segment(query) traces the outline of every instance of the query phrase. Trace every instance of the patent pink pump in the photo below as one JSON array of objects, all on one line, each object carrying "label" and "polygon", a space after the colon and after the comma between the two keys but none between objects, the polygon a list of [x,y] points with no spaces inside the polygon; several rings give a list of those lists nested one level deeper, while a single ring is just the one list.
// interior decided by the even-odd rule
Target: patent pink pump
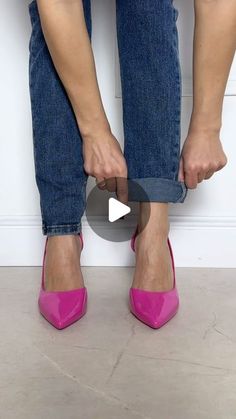
[{"label": "patent pink pump", "polygon": [[[129,292],[129,296],[130,310],[139,320],[151,327],[156,329],[161,327],[173,317],[176,313],[178,309],[179,305],[179,297],[176,285],[175,270],[173,254],[169,238],[167,239],[172,261],[173,272],[174,276],[174,285],[172,289],[168,291],[149,291],[131,287]],[[138,233],[138,227],[137,227],[134,234],[131,239],[131,248],[135,253],[135,240]]]},{"label": "patent pink pump", "polygon": [[[70,325],[81,318],[86,312],[87,308],[87,291],[86,287],[65,291],[60,291],[54,292],[50,291],[46,291],[44,285],[44,269],[47,243],[48,241],[48,236],[46,239],[43,260],[42,274],[41,283],[41,287],[39,295],[38,302],[39,310],[43,317],[57,329],[62,329]],[[82,246],[83,250],[83,240],[82,233],[79,233]]]}]

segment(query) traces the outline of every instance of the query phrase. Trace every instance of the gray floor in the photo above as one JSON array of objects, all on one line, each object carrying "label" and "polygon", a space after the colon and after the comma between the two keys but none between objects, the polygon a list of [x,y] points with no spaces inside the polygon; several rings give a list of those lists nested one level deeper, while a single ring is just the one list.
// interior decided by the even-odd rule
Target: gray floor
[{"label": "gray floor", "polygon": [[0,268],[0,354],[1,358],[0,375],[0,419],[122,419],[236,419],[236,269],[187,269],[175,268],[180,298],[180,307],[176,316],[160,329],[155,330],[144,325],[129,312],[127,297],[132,275],[132,268],[83,268],[89,295],[88,310],[85,316],[69,328],[59,331],[50,326],[38,312],[36,303],[42,268]]}]

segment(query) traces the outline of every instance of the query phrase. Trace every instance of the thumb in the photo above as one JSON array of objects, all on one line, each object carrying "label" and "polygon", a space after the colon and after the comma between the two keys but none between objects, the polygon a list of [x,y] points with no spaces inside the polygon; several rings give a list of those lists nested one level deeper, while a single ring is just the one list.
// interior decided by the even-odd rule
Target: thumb
[{"label": "thumb", "polygon": [[184,181],[184,163],[183,158],[181,155],[179,167],[178,178],[179,181]]}]

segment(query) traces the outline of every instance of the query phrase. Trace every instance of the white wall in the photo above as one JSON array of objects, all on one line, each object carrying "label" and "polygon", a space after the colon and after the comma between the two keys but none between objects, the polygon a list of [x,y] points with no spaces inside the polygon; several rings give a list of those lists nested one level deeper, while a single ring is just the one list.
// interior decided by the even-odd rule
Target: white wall
[{"label": "white wall", "polygon": [[[0,71],[1,89],[0,112],[1,117],[0,150],[0,265],[41,265],[43,248],[45,237],[41,233],[41,223],[38,191],[36,185],[34,175],[30,106],[28,86],[28,45],[30,34],[30,23],[27,6],[30,1],[8,0],[1,0],[0,29],[0,52],[1,62]],[[216,172],[210,180],[204,181],[194,190],[190,190],[184,204],[170,204],[171,238],[176,266],[193,266],[236,267],[235,249],[236,245],[236,179],[235,175],[236,159],[235,123],[236,109],[236,59],[232,68],[224,102],[223,127],[221,133],[221,137],[228,160],[228,164],[223,170]],[[93,20],[93,45],[99,82],[104,105],[114,134],[123,145],[122,114],[117,44],[115,28],[115,0],[94,0],[92,4]],[[176,0],[175,5],[179,10],[178,22],[180,41],[181,63],[183,77],[182,144],[186,136],[191,109],[191,58],[193,19],[193,0]],[[132,265],[134,260],[128,243],[109,243],[94,234],[84,219],[83,224],[86,245],[83,254],[83,265]],[[93,184],[92,178],[89,182],[88,192]],[[98,251],[93,251],[95,245]]]}]

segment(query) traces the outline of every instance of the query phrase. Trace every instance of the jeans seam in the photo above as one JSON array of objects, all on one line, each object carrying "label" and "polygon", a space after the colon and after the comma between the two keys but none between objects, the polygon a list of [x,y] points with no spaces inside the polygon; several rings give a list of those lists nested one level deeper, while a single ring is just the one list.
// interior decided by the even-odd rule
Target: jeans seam
[{"label": "jeans seam", "polygon": [[[173,19],[173,39],[175,52],[176,64],[175,70],[177,89],[178,87],[178,96],[179,106],[176,110],[177,118],[175,121],[177,125],[175,131],[176,136],[177,138],[177,142],[175,142],[174,146],[175,153],[174,158],[174,162],[171,170],[174,175],[173,180],[177,181],[178,172],[177,174],[175,168],[177,159],[177,167],[179,168],[180,153],[181,131],[181,117],[182,95],[182,80],[180,63],[179,54],[178,35],[178,31],[176,22],[178,17],[179,12],[172,3]],[[182,199],[183,193],[182,195],[180,199]]]}]

